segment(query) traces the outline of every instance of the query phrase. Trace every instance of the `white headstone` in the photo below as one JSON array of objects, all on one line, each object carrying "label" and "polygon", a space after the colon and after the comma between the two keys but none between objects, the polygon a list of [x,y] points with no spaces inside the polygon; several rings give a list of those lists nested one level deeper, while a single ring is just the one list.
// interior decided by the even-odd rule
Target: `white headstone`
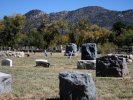
[{"label": "white headstone", "polygon": [[42,59],[36,59],[35,62],[36,62],[36,66],[40,66],[49,67],[50,63],[47,62],[49,61]]},{"label": "white headstone", "polygon": [[7,66],[12,67],[12,60],[10,59],[3,59],[1,63],[2,66]]},{"label": "white headstone", "polygon": [[7,74],[0,72],[0,94],[7,93],[11,92],[12,88],[11,90],[12,77],[10,74]]}]

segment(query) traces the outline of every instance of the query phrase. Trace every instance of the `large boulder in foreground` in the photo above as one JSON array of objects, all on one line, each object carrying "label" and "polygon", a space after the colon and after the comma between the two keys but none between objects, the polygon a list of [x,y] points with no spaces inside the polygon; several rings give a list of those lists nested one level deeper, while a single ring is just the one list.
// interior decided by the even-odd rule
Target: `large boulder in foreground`
[{"label": "large boulder in foreground", "polygon": [[97,48],[95,43],[85,43],[87,44],[83,44],[81,50],[81,60],[96,60],[97,56]]},{"label": "large boulder in foreground", "polygon": [[92,78],[91,73],[75,72],[62,72],[59,74],[59,78],[60,84],[59,82],[60,94],[59,92],[60,96],[60,99],[63,100],[95,100],[97,99],[96,92],[96,88],[94,82]]},{"label": "large boulder in foreground", "polygon": [[0,72],[0,94],[7,93],[11,92],[12,89],[11,88],[12,78],[10,74],[7,74]]},{"label": "large boulder in foreground", "polygon": [[125,58],[112,55],[113,56],[106,56],[99,58],[97,58],[96,63],[96,76],[107,77],[122,77],[128,75],[129,72],[128,71],[127,63]]}]

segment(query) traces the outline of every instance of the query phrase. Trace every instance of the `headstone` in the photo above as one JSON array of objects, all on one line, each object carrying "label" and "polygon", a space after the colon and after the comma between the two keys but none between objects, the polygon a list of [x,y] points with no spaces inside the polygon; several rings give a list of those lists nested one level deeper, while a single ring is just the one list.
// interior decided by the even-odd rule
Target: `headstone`
[{"label": "headstone", "polygon": [[77,68],[80,69],[96,69],[96,60],[78,60],[77,64]]},{"label": "headstone", "polygon": [[12,60],[10,59],[3,59],[1,63],[2,66],[7,66],[12,67]]},{"label": "headstone", "polygon": [[95,100],[97,99],[96,92],[96,88],[94,82],[92,78],[91,73],[75,72],[61,72],[59,75],[59,88],[60,100]]},{"label": "headstone", "polygon": [[77,64],[77,68],[80,69],[96,69],[96,63],[97,51],[96,44],[94,43],[85,43],[87,44],[83,44],[81,48],[81,60],[78,60]]},{"label": "headstone", "polygon": [[38,66],[49,67],[50,63],[47,62],[49,61],[42,59],[36,59],[35,62],[36,62],[36,66]]},{"label": "headstone", "polygon": [[128,48],[129,52],[128,50],[129,54],[133,54],[133,46],[129,46]]},{"label": "headstone", "polygon": [[73,43],[70,43],[66,45],[65,57],[66,56],[75,56],[75,55],[77,51],[77,45]]},{"label": "headstone", "polygon": [[85,43],[87,44],[83,44],[81,50],[81,60],[96,60],[97,55],[97,51],[96,44],[94,43]]},{"label": "headstone", "polygon": [[11,90],[12,77],[10,74],[1,73],[0,71],[0,94],[7,93],[11,92],[12,88]]},{"label": "headstone", "polygon": [[125,58],[112,55],[113,56],[106,56],[99,58],[96,59],[96,76],[107,77],[122,77],[128,75],[129,72],[128,71],[127,63]]}]

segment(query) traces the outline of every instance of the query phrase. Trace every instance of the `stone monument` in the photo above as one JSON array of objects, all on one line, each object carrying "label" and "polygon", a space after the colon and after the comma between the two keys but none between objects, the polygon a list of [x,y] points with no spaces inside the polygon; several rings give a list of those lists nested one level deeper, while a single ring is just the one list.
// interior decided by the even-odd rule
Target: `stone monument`
[{"label": "stone monument", "polygon": [[95,43],[85,43],[87,44],[83,44],[81,48],[81,60],[78,60],[77,64],[77,68],[80,69],[95,69],[96,68],[96,64],[97,52],[97,48]]},{"label": "stone monument", "polygon": [[11,92],[12,88],[11,90],[12,77],[10,74],[7,74],[0,72],[0,94],[7,93]]},{"label": "stone monument", "polygon": [[96,64],[96,76],[105,77],[122,77],[128,75],[129,72],[128,71],[127,63],[125,58],[116,56],[114,55],[110,56],[106,56],[98,58],[97,57]]},{"label": "stone monument", "polygon": [[97,99],[96,92],[96,88],[94,82],[92,78],[91,73],[75,72],[63,72],[59,73],[59,88],[60,100],[95,100]]},{"label": "stone monument", "polygon": [[66,45],[66,46],[65,54],[63,55],[68,56],[75,56],[77,51],[77,45],[73,43],[70,43]]},{"label": "stone monument", "polygon": [[42,59],[36,59],[35,62],[36,62],[36,66],[38,66],[49,67],[50,63],[46,60]]},{"label": "stone monument", "polygon": [[7,66],[12,67],[12,60],[10,59],[3,59],[1,62],[2,67],[3,66]]},{"label": "stone monument", "polygon": [[129,46],[128,49],[129,54],[133,54],[133,46]]}]

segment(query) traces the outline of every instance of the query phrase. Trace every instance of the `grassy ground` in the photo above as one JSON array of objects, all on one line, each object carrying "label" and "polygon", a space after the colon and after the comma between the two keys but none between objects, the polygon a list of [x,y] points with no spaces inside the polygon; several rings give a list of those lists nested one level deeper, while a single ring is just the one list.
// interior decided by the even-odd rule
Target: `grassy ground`
[{"label": "grassy ground", "polygon": [[[95,70],[82,70],[76,69],[76,64],[78,59],[79,60],[80,59],[80,55],[76,56],[77,57],[72,57],[72,59],[68,59],[68,58],[63,56],[63,52],[62,54],[58,53],[54,53],[51,57],[50,55],[46,58],[45,58],[43,53],[37,53],[34,55],[33,53],[30,57],[20,58],[11,58],[13,61],[13,67],[9,68],[10,67],[1,66],[0,64],[0,71],[3,72],[10,74],[12,74],[13,80],[12,85],[12,89],[13,89],[11,93],[3,95],[0,96],[0,100],[13,100],[11,99],[18,100],[44,100],[47,98],[59,98],[59,82],[58,78],[59,72],[66,71],[74,71],[91,72],[96,85],[97,91],[97,93],[99,100],[133,100],[133,64],[128,64],[129,71],[129,76],[124,78],[115,78],[111,77],[107,78],[95,77]],[[51,64],[50,68],[36,67],[35,66],[35,59],[37,59],[38,58],[47,59]]]}]

